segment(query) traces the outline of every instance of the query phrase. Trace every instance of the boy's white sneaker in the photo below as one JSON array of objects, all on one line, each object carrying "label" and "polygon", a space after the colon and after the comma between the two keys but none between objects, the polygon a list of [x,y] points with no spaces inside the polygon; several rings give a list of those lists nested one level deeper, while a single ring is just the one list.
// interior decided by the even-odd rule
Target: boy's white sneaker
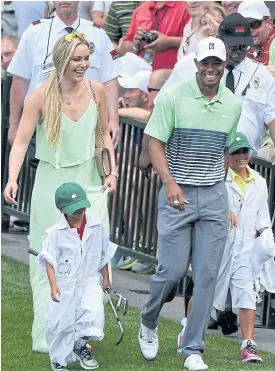
[{"label": "boy's white sneaker", "polygon": [[92,356],[86,345],[80,349],[78,349],[75,347],[73,351],[76,358],[79,361],[82,368],[87,370],[91,370],[95,369],[99,367],[98,363]]},{"label": "boy's white sneaker", "polygon": [[51,367],[52,371],[70,371],[66,368],[68,367],[63,366],[58,363],[53,362],[51,365]]},{"label": "boy's white sneaker", "polygon": [[191,354],[185,359],[184,363],[184,367],[191,371],[195,371],[208,369],[208,367],[204,362],[200,354]]},{"label": "boy's white sneaker", "polygon": [[138,337],[139,344],[140,350],[145,359],[150,361],[155,359],[157,355],[159,342],[158,339],[157,328],[153,330],[148,328],[141,323],[140,329]]}]

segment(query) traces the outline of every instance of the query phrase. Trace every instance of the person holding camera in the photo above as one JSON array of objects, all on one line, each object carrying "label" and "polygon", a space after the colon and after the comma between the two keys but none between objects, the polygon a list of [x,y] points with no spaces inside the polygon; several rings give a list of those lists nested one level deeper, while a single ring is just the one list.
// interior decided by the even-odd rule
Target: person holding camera
[{"label": "person holding camera", "polygon": [[190,19],[190,15],[187,11],[185,2],[169,1],[150,1],[142,3],[134,12],[131,23],[121,45],[121,54],[123,55],[127,52],[131,52],[136,54],[143,58],[152,65],[152,70],[163,69],[172,69],[177,61],[177,52],[182,40],[183,29]]}]

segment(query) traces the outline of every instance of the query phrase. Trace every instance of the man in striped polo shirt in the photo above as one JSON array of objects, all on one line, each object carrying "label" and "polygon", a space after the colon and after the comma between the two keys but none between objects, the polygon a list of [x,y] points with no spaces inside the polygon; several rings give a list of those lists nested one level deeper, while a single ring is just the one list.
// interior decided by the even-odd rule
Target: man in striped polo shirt
[{"label": "man in striped polo shirt", "polygon": [[230,90],[220,85],[220,80],[226,66],[226,49],[222,41],[216,38],[210,37],[199,42],[195,61],[198,71],[195,79],[187,83],[181,83],[173,86],[163,93],[158,100],[144,132],[150,137],[149,151],[153,166],[161,178],[163,185],[159,195],[158,208],[158,267],[155,275],[151,277],[150,288],[150,298],[143,308],[141,314],[142,321],[139,336],[139,345],[144,358],[150,361],[156,357],[158,349],[157,329],[159,313],[176,284],[186,271],[191,260],[193,269],[194,291],[193,305],[185,333],[183,345],[180,351],[184,359],[184,366],[190,370],[201,370],[209,368],[203,361],[201,355],[204,349],[204,334],[210,315],[218,272],[229,228],[227,191],[224,182],[224,151],[229,145],[234,135],[241,112],[241,104]]}]

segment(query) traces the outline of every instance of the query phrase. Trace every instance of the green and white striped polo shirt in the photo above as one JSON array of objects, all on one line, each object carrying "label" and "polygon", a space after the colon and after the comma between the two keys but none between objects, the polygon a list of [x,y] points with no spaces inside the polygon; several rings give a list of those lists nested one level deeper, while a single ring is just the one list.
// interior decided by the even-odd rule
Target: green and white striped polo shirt
[{"label": "green and white striped polo shirt", "polygon": [[105,31],[111,40],[118,42],[122,37],[126,35],[128,28],[131,23],[132,19],[132,14],[139,4],[139,1],[114,1],[111,6],[109,10],[104,28]]},{"label": "green and white striped polo shirt", "polygon": [[236,130],[241,111],[241,104],[230,90],[220,85],[217,95],[210,101],[202,94],[195,78],[187,83],[181,83],[173,86],[163,93],[159,98],[147,125],[145,131],[146,134],[159,140],[166,143],[166,154],[170,171],[176,182],[180,184],[199,186],[207,186],[212,185],[224,179],[224,148],[229,145]]}]

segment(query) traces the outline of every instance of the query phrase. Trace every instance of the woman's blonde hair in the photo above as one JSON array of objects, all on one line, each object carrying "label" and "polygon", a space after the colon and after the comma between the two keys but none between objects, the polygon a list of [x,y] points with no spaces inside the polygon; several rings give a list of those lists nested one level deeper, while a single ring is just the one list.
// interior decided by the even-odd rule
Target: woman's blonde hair
[{"label": "woman's blonde hair", "polygon": [[[46,123],[46,135],[49,148],[58,146],[60,139],[60,120],[62,111],[62,107],[60,87],[60,83],[64,74],[64,72],[77,46],[83,44],[89,48],[89,44],[87,40],[73,33],[76,37],[71,37],[72,34],[60,37],[53,48],[53,62],[55,69],[47,79],[44,84],[45,88],[45,114],[44,118]],[[65,40],[70,36],[69,41]]]},{"label": "woman's blonde hair", "polygon": [[205,6],[203,10],[203,13],[200,18],[200,25],[202,24],[203,16],[204,18],[205,14],[209,14],[214,17],[216,17],[218,12],[223,19],[224,19],[226,15],[225,14],[224,8],[217,4],[213,4],[211,5]]}]

